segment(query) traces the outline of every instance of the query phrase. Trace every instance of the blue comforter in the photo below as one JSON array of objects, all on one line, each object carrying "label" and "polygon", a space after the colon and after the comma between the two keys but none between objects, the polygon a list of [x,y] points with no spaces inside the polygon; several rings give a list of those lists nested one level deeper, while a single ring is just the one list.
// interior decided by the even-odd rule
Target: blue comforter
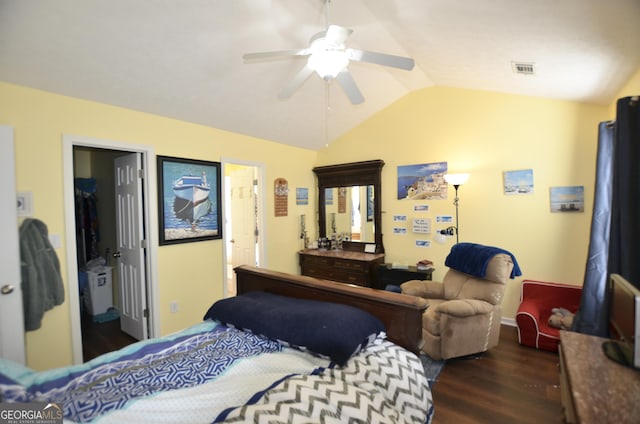
[{"label": "blue comforter", "polygon": [[321,416],[333,415],[337,422],[377,422],[405,424],[430,421],[433,411],[431,395],[420,361],[415,355],[381,337],[348,361],[344,367],[338,367],[329,359],[286,346],[280,342],[220,324],[216,321],[206,321],[175,335],[137,343],[119,351],[107,354],[81,365],[39,372],[0,359],[0,398],[4,402],[50,402],[63,406],[64,422],[135,423],[185,423],[252,422],[265,414],[277,422],[287,422],[292,414],[306,422],[319,422]]},{"label": "blue comforter", "polygon": [[88,422],[101,415],[125,407],[129,402],[170,390],[183,389],[203,384],[222,374],[235,362],[243,358],[281,350],[282,346],[277,342],[245,332],[209,322],[192,329],[193,333],[182,334],[174,338],[157,340],[147,343],[137,344],[130,348],[79,366],[39,373],[25,374],[15,380],[5,375],[0,382],[4,399],[19,402],[47,401],[63,405],[65,419],[77,422]]}]

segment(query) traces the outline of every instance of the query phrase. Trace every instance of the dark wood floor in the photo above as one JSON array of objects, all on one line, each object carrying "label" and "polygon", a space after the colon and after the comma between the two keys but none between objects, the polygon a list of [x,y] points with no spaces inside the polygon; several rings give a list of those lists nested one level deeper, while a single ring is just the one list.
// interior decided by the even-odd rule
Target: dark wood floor
[{"label": "dark wood floor", "polygon": [[433,389],[433,394],[435,409],[433,423],[477,424],[486,423],[496,424],[505,423],[531,424],[546,423],[563,423],[563,418],[559,382],[559,361],[558,354],[518,345],[516,327],[502,325],[499,345],[477,357],[448,360]]},{"label": "dark wood floor", "polygon": [[85,312],[81,316],[81,323],[83,342],[83,358],[85,362],[90,360],[104,353],[110,352],[136,342],[136,339],[121,331],[119,319],[103,323],[95,323],[90,315]]}]

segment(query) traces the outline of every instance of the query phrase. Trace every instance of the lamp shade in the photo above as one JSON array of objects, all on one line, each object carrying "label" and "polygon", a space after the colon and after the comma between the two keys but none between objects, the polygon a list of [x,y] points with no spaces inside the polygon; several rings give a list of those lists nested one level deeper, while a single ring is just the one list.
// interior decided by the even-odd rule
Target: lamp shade
[{"label": "lamp shade", "polygon": [[468,181],[469,175],[468,173],[458,173],[456,174],[446,174],[445,173],[444,178],[447,183],[451,185],[462,185]]}]

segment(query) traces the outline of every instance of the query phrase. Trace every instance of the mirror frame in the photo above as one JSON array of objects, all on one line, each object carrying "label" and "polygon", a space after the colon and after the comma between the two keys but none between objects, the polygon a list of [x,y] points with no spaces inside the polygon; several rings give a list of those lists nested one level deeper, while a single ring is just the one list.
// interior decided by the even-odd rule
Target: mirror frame
[{"label": "mirror frame", "polygon": [[[326,232],[325,188],[343,187],[364,186],[372,185],[374,192],[374,217],[376,253],[384,253],[383,240],[381,228],[382,217],[381,200],[381,171],[385,161],[379,160],[365,161],[317,167],[313,167],[313,172],[316,174],[318,190],[318,213],[319,237],[327,237]],[[355,250],[364,251],[364,247],[367,243],[366,242],[349,242],[345,250]]]}]

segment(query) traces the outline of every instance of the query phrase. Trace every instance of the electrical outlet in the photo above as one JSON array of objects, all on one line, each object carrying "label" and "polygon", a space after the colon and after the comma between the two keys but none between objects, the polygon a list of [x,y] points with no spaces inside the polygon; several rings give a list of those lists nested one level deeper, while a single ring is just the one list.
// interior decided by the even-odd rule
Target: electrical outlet
[{"label": "electrical outlet", "polygon": [[175,313],[178,312],[178,302],[176,301],[172,301],[170,304],[170,311],[171,313]]}]

